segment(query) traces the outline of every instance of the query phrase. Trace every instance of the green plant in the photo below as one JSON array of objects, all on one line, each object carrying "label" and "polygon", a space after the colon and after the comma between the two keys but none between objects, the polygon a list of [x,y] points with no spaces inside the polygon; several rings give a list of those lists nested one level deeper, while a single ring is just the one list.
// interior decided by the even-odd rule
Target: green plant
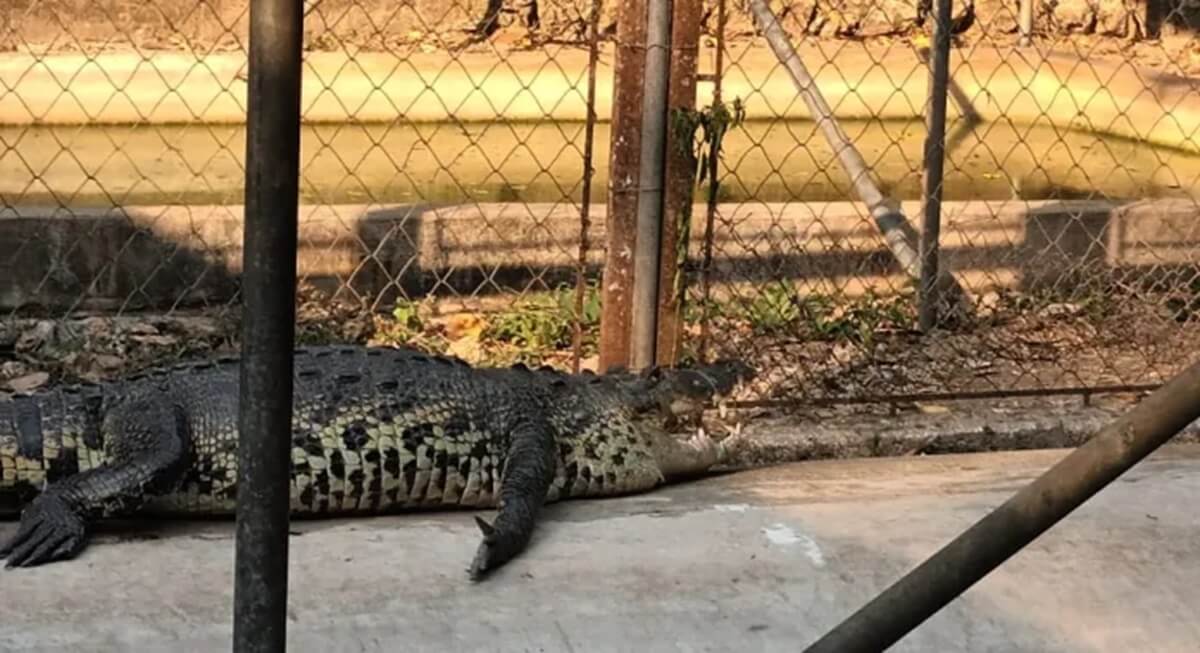
[{"label": "green plant", "polygon": [[[676,145],[687,158],[689,172],[694,181],[687,186],[700,186],[707,178],[709,182],[708,203],[712,209],[717,201],[719,183],[716,177],[717,166],[724,137],[730,128],[738,126],[745,120],[745,110],[740,98],[734,98],[731,108],[724,103],[717,103],[698,111],[694,109],[674,109],[671,114],[672,125]],[[679,213],[665,218],[675,220],[677,237],[674,245],[676,259],[671,291],[676,303],[683,305],[685,297],[684,274],[686,268],[691,237],[692,202],[693,196],[689,191]]]},{"label": "green plant", "polygon": [[[534,299],[514,305],[512,309],[494,314],[489,320],[489,325],[485,332],[487,338],[516,345],[526,350],[541,351],[569,346],[574,332],[576,305],[576,293],[574,288],[563,286],[557,289],[547,298]],[[601,309],[599,289],[591,283],[585,290],[580,323],[586,334],[599,324]]]},{"label": "green plant", "polygon": [[[598,326],[602,309],[600,292],[597,284],[593,282],[585,285],[582,309],[580,320],[581,326],[585,329]],[[576,291],[573,287],[561,286],[555,293],[556,301],[561,312],[573,320],[576,309]]]},{"label": "green plant", "polygon": [[742,307],[743,317],[757,333],[774,333],[788,328],[804,315],[794,289],[780,283],[768,286],[763,293],[757,295],[747,304]]},{"label": "green plant", "polygon": [[400,299],[397,303],[392,312],[396,328],[401,330],[410,331],[417,333],[421,333],[423,329],[423,325],[420,315],[419,304],[406,299]]},{"label": "green plant", "polygon": [[876,334],[884,328],[907,328],[915,318],[916,311],[911,294],[904,293],[885,298],[879,296],[873,291],[868,290],[864,295],[844,304],[835,304],[829,297],[820,297],[819,302],[809,299],[808,306],[818,308],[807,312],[808,323],[814,335],[823,339],[848,341],[867,347],[873,344]]},{"label": "green plant", "polygon": [[391,345],[422,345],[426,339],[426,324],[422,316],[422,304],[402,297],[396,303],[391,313],[391,320],[378,319],[376,329],[375,340],[381,343]]}]

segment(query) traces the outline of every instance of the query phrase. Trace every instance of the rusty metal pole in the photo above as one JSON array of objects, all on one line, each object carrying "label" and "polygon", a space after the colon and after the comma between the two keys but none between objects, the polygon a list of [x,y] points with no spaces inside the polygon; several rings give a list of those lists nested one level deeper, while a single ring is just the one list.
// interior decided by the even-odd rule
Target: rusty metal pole
[{"label": "rusty metal pole", "polygon": [[643,91],[642,78],[644,72],[647,8],[646,0],[619,0],[617,7],[617,42],[614,60],[609,181],[606,230],[606,255],[602,276],[602,308],[600,329],[599,366],[601,370],[617,365],[629,365],[634,254],[640,158]]},{"label": "rusty metal pole", "polygon": [[[658,287],[657,345],[655,349],[655,363],[664,366],[674,365],[678,359],[682,333],[682,312],[684,301],[684,271],[689,245],[696,171],[688,152],[693,146],[692,142],[681,143],[670,121],[666,141],[665,191]],[[667,111],[694,110],[696,105],[700,23],[703,7],[703,0],[674,0],[671,34],[671,54]]]},{"label": "rusty metal pole", "polygon": [[882,593],[807,649],[809,653],[848,653],[884,651],[895,643],[1062,519],[1200,417],[1200,361],[1189,367],[1006,501]]}]

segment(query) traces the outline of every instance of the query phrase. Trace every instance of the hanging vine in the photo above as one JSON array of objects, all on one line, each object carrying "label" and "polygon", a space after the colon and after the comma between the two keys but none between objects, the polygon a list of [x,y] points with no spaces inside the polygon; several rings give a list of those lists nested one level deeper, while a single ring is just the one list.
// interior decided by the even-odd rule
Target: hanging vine
[{"label": "hanging vine", "polygon": [[[723,140],[729,130],[742,124],[745,119],[745,108],[739,97],[728,104],[720,101],[701,110],[689,109],[674,109],[671,116],[674,141],[688,161],[688,167],[697,188],[708,181],[707,201],[710,206],[715,204],[719,192],[718,168]],[[675,250],[676,264],[672,291],[677,302],[681,307],[684,299],[684,275],[686,268],[690,238],[693,194],[689,193],[683,209],[674,218],[677,222]]]}]

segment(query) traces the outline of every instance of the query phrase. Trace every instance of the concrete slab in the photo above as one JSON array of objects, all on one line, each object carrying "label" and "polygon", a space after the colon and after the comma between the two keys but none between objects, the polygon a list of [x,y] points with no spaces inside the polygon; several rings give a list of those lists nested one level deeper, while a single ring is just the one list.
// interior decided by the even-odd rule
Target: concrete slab
[{"label": "concrete slab", "polygon": [[[478,537],[467,513],[297,524],[291,539],[290,651],[673,651],[797,651],[1066,453],[1060,450],[803,463],[732,474],[623,499],[565,503],[552,507],[530,551],[486,583],[472,587],[462,573]],[[1200,643],[1194,607],[1200,597],[1200,518],[1192,500],[1200,490],[1200,446],[1176,444],[1140,465],[903,641],[896,651],[1193,651]],[[76,562],[0,575],[0,651],[228,651],[233,549],[229,524],[139,527],[133,540],[116,543],[109,532]]]}]

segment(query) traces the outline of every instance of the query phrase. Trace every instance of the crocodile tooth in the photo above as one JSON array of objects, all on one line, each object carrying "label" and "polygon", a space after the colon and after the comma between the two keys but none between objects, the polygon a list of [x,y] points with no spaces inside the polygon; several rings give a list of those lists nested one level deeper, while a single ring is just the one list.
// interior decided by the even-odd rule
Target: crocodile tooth
[{"label": "crocodile tooth", "polygon": [[728,415],[728,405],[723,402],[718,405],[718,415],[721,419],[725,419]]}]

